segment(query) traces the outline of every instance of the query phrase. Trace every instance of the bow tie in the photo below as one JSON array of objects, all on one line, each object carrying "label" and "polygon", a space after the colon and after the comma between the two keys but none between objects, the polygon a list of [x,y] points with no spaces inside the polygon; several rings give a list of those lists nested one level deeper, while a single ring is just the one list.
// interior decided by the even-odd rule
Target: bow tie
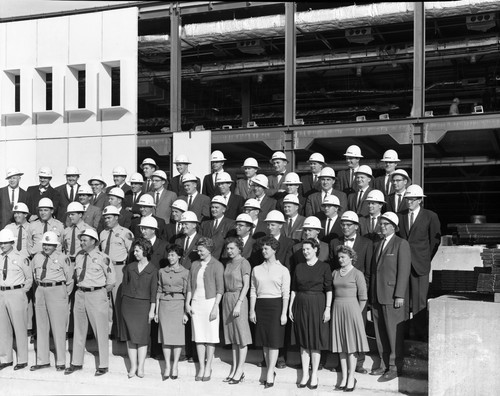
[{"label": "bow tie", "polygon": [[350,241],[351,242],[355,241],[355,240],[354,236],[353,238],[347,238],[343,239],[347,242]]}]

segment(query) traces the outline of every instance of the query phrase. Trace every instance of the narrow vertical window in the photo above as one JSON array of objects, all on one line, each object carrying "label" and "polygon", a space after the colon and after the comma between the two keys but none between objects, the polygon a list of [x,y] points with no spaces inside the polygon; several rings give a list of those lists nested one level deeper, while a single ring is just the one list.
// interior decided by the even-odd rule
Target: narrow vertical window
[{"label": "narrow vertical window", "polygon": [[86,79],[86,74],[85,70],[78,70],[78,107],[79,109],[87,107],[86,106],[85,85]]},{"label": "narrow vertical window", "polygon": [[120,72],[120,68],[119,66],[117,67],[112,67],[111,70],[111,106],[120,106],[120,77],[121,79]]}]

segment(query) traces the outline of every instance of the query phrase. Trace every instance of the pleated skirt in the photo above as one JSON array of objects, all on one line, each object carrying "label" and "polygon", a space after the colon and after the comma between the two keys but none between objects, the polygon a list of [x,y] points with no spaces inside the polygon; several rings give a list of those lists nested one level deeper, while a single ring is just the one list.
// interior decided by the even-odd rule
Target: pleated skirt
[{"label": "pleated skirt", "polygon": [[335,352],[353,353],[358,352],[368,352],[369,348],[360,308],[357,299],[352,297],[340,298],[336,297],[334,301],[331,318],[332,324],[332,351]]},{"label": "pleated skirt", "polygon": [[294,319],[293,326],[295,339],[295,343],[306,349],[321,350],[330,350],[330,322],[323,323],[323,314],[326,306],[325,293],[319,293],[297,292],[292,309]]}]

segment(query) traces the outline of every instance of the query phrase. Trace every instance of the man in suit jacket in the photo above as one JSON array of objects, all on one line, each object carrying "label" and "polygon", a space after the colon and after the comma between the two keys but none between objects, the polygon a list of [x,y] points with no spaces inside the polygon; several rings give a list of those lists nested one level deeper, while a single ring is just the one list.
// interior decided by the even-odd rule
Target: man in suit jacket
[{"label": "man in suit jacket", "polygon": [[27,203],[27,196],[26,191],[19,187],[20,180],[23,173],[14,168],[7,169],[6,178],[8,185],[0,189],[0,203],[1,207],[0,216],[0,229],[2,229],[13,221],[13,214],[12,209],[18,202]]},{"label": "man in suit jacket", "polygon": [[152,191],[153,187],[153,186],[151,178],[152,174],[158,169],[158,167],[154,159],[150,158],[145,158],[142,162],[140,166],[143,171],[144,175],[144,179],[145,181],[142,187],[143,194],[144,193]]},{"label": "man in suit jacket", "polygon": [[284,197],[283,204],[283,212],[285,216],[285,220],[286,222],[283,229],[285,236],[291,239],[296,243],[300,242],[303,238],[303,225],[306,218],[298,213],[300,206],[299,201],[297,195],[289,194]]},{"label": "man in suit jacket", "polygon": [[248,157],[244,162],[242,168],[245,174],[245,178],[237,180],[235,189],[234,194],[241,196],[245,200],[255,197],[253,190],[252,183],[253,178],[256,176],[257,172],[260,168],[256,159],[252,157]]},{"label": "man in suit jacket", "polygon": [[108,205],[108,197],[104,190],[106,186],[106,183],[102,177],[103,176],[95,176],[89,179],[88,183],[91,187],[93,192],[93,196],[91,200],[91,205],[98,207],[102,213],[104,207]]},{"label": "man in suit jacket", "polygon": [[320,241],[318,237],[322,228],[320,220],[317,217],[311,216],[306,218],[303,224],[303,232],[304,236],[303,240],[297,243],[293,247],[293,252],[291,261],[292,271],[291,269],[292,274],[294,273],[296,266],[302,263],[306,262],[302,249],[303,244],[304,240],[309,239],[316,240],[319,245],[319,249],[317,253],[318,260],[327,263],[329,256],[329,247],[327,243]]},{"label": "man in suit jacket", "polygon": [[399,234],[402,238],[408,241],[411,249],[410,302],[407,306],[408,318],[410,304],[413,315],[412,321],[414,334],[417,338],[425,340],[428,336],[427,327],[427,297],[429,285],[429,276],[431,268],[431,262],[439,247],[441,240],[440,222],[437,214],[432,211],[422,208],[421,205],[424,195],[421,187],[415,184],[407,188],[405,195],[405,199],[408,205],[408,209],[399,214],[400,229]]},{"label": "man in suit jacket", "polygon": [[394,187],[394,192],[389,195],[387,199],[387,210],[397,213],[400,213],[408,209],[408,203],[404,198],[407,186],[411,185],[410,184],[410,178],[408,174],[405,170],[401,169],[396,169],[391,175],[392,179],[392,183]]},{"label": "man in suit jacket", "polygon": [[411,256],[410,247],[407,241],[395,235],[399,223],[398,216],[392,212],[387,212],[382,215],[381,224],[383,239],[375,244],[371,272],[371,284],[369,290],[369,299],[372,305],[372,313],[374,322],[377,345],[381,361],[381,366],[372,370],[371,375],[381,375],[380,382],[389,381],[397,378],[403,363],[405,309],[404,308],[411,268]]},{"label": "man in suit jacket", "polygon": [[[86,185],[81,185],[78,190],[77,196],[79,202],[83,205],[84,209],[84,213],[82,219],[84,222],[92,227],[96,230],[98,229],[102,215],[102,211],[97,207],[90,204],[90,201],[93,195],[93,193],[90,186]],[[70,220],[66,219],[64,223],[67,227],[70,225]]]},{"label": "man in suit jacket", "polygon": [[231,192],[231,187],[234,183],[229,174],[225,172],[221,172],[217,180],[216,185],[220,195],[224,199],[226,206],[226,208],[224,216],[229,219],[235,220],[237,216],[243,212],[244,198]]},{"label": "man in suit jacket", "polygon": [[55,188],[58,193],[60,198],[57,219],[63,223],[66,223],[66,210],[69,203],[74,202],[78,202],[78,198],[77,195],[79,187],[78,180],[80,176],[80,172],[77,167],[71,166],[67,166],[65,174],[67,182],[66,183]]},{"label": "man in suit jacket", "polygon": [[372,179],[372,171],[370,167],[366,165],[362,165],[356,170],[355,175],[357,189],[356,193],[350,194],[348,197],[348,210],[354,211],[360,216],[366,216],[369,212],[368,208],[368,204],[366,200],[368,193],[373,189],[369,186]]},{"label": "man in suit jacket", "polygon": [[296,197],[298,201],[299,205],[298,212],[301,215],[303,215],[305,208],[306,199],[302,195],[300,191],[301,189],[301,182],[299,177],[297,173],[293,172],[289,172],[285,177],[283,184],[285,188],[286,192],[281,194],[281,193],[276,195],[281,198],[277,199],[276,209],[282,212],[284,211],[284,203],[283,201],[286,195],[292,195]]},{"label": "man in suit jacket", "polygon": [[[276,210],[272,210],[274,211],[269,212],[265,220],[267,226],[268,232],[268,236],[272,236],[279,241],[280,245],[276,254],[276,259],[280,261],[281,264],[288,268],[289,272],[291,269],[291,263],[292,251],[294,243],[292,239],[288,238],[284,235],[283,228],[285,221],[283,214]],[[264,261],[262,259],[260,262]]]},{"label": "man in suit jacket", "polygon": [[187,211],[188,204],[182,199],[178,199],[171,205],[171,222],[166,225],[166,241],[172,244],[176,242],[174,241],[183,235],[182,228],[180,221],[183,213]]},{"label": "man in suit jacket", "polygon": [[167,177],[165,172],[161,170],[157,170],[152,174],[151,178],[153,185],[153,191],[146,193],[151,195],[153,198],[156,206],[155,213],[156,216],[162,218],[167,225],[170,221],[171,213],[171,206],[177,198],[177,196],[174,192],[166,190],[164,187],[167,181]]},{"label": "man in suit jacket", "polygon": [[276,200],[266,195],[266,191],[268,188],[268,178],[264,175],[260,174],[256,175],[252,183],[253,183],[255,198],[259,205],[259,220],[264,220],[269,212],[276,208]]},{"label": "man in suit jacket", "polygon": [[286,156],[283,152],[277,151],[272,156],[270,162],[274,168],[275,174],[269,176],[268,181],[269,181],[268,190],[266,194],[273,198],[278,199],[282,194],[286,192],[284,184],[285,178],[287,174],[287,168],[288,160]]},{"label": "man in suit jacket", "polygon": [[327,196],[332,195],[336,196],[339,201],[339,214],[340,214],[347,209],[347,195],[341,191],[335,190],[333,187],[335,180],[335,173],[333,169],[329,167],[324,167],[320,174],[321,192],[314,193],[309,196],[306,201],[305,214],[307,216],[320,216],[322,202]]},{"label": "man in suit jacket", "polygon": [[158,227],[156,232],[158,238],[165,240],[166,238],[166,225],[165,221],[161,218],[153,215],[153,213],[155,206],[152,196],[148,194],[144,194],[140,199],[138,203],[141,216],[140,218],[132,218],[132,224],[130,229],[133,233],[135,238],[137,238],[142,236],[139,225],[142,217],[153,217],[157,221]]},{"label": "man in suit jacket", "polygon": [[[219,150],[215,150],[211,155],[211,163],[212,173],[205,175],[203,180],[202,193],[207,196],[211,199],[213,196],[218,194],[216,183],[222,172],[225,172],[223,167],[226,160],[223,153]],[[232,181],[236,180],[235,175],[230,174]],[[234,183],[231,188],[231,191],[234,191]]]},{"label": "man in suit jacket", "polygon": [[188,205],[188,211],[192,211],[196,214],[197,218],[201,220],[210,218],[210,205],[211,201],[209,197],[205,195],[198,192],[197,187],[196,177],[192,174],[188,174],[183,177],[183,182],[185,193],[184,195],[178,198],[185,200]]},{"label": "man in suit jacket", "polygon": [[235,223],[235,231],[237,236],[242,240],[243,244],[243,249],[241,253],[242,257],[248,260],[252,266],[252,267],[259,264],[254,261],[254,251],[255,239],[251,237],[251,231],[253,227],[253,221],[249,214],[243,213],[238,216]]},{"label": "man in suit jacket", "polygon": [[[124,199],[124,193],[122,189],[118,187],[114,187],[109,191],[108,196],[108,204],[118,208],[120,214],[118,220],[119,225],[125,228],[130,229],[132,224],[132,214],[121,205]],[[105,228],[104,219],[102,216],[98,230],[99,234]]]},{"label": "man in suit jacket", "polygon": [[59,203],[60,199],[59,193],[49,184],[53,176],[51,168],[47,167],[40,167],[38,174],[40,184],[28,187],[26,194],[27,194],[27,201],[26,203],[32,215],[30,220],[37,219],[37,210],[40,199],[45,198],[49,198],[53,202],[54,208],[54,212],[53,216],[57,219],[57,211],[59,207]]},{"label": "man in suit jacket", "polygon": [[[142,237],[150,241],[152,245],[153,249],[151,256],[150,262],[158,269],[166,267],[168,265],[167,256],[167,249],[168,243],[165,241],[157,237],[156,235],[158,228],[158,224],[155,218],[151,216],[141,218],[139,225],[140,232]],[[129,253],[129,262],[135,261],[135,260],[132,248]]]},{"label": "man in suit jacket", "polygon": [[398,157],[398,153],[394,150],[390,149],[385,152],[381,161],[384,164],[385,174],[376,178],[375,178],[373,186],[374,188],[383,192],[385,197],[386,198],[394,192],[394,186],[392,182],[392,174],[395,170],[397,165],[400,160]]},{"label": "man in suit jacket", "polygon": [[201,223],[200,232],[202,236],[211,238],[215,244],[212,256],[218,260],[220,259],[224,248],[224,240],[229,236],[235,236],[234,227],[235,223],[234,219],[230,219],[225,216],[226,204],[224,199],[219,195],[217,195],[212,198],[211,205],[212,220],[206,220]]},{"label": "man in suit jacket", "polygon": [[300,179],[302,183],[302,195],[307,198],[310,195],[316,192],[321,192],[321,185],[319,177],[321,171],[326,164],[325,160],[323,155],[319,153],[313,153],[309,158],[307,162],[309,163],[312,172],[302,176]]},{"label": "man in suit jacket", "polygon": [[345,193],[347,196],[359,190],[355,181],[355,173],[359,167],[360,159],[364,157],[361,153],[361,149],[356,145],[349,146],[344,154],[348,168],[344,170],[340,170],[338,173],[338,176],[335,183],[335,189],[339,190]]},{"label": "man in suit jacket", "polygon": [[[179,174],[171,178],[169,184],[168,189],[173,192],[177,194],[177,196],[185,195],[185,193],[183,185],[182,180],[185,175],[189,173],[189,166],[191,162],[187,156],[183,154],[179,154],[175,159],[173,163],[174,163]],[[201,191],[201,182],[199,178],[197,178],[197,191]]]},{"label": "man in suit jacket", "polygon": [[122,189],[124,193],[130,191],[131,187],[131,186],[126,183],[127,172],[124,167],[120,166],[118,166],[114,168],[112,172],[114,184],[113,186],[108,186],[106,192],[108,193],[113,188],[117,187]]},{"label": "man in suit jacket", "polygon": [[143,176],[139,173],[133,173],[130,178],[130,189],[125,194],[123,205],[127,210],[131,212],[133,217],[140,217],[139,207],[137,203],[138,203],[141,197],[144,193],[142,189],[144,183]]},{"label": "man in suit jacket", "polygon": [[260,206],[259,202],[255,199],[251,199],[246,200],[244,206],[244,210],[245,214],[249,215],[252,221],[253,226],[250,233],[251,237],[256,240],[259,239],[267,234],[267,228],[266,223],[262,220],[260,220]]},{"label": "man in suit jacket", "polygon": [[340,202],[337,196],[333,195],[327,195],[324,199],[321,205],[322,212],[321,215],[317,216],[321,222],[322,229],[319,235],[319,239],[328,244],[329,244],[331,240],[340,237],[342,234],[342,229],[340,223],[340,217],[338,213],[340,209]]},{"label": "man in suit jacket", "polygon": [[186,269],[190,269],[192,262],[199,260],[199,256],[196,249],[196,244],[201,237],[202,236],[198,229],[200,223],[195,213],[190,211],[186,211],[182,216],[180,221],[182,225],[183,229],[183,235],[176,240],[175,244],[183,248],[184,250],[184,254],[182,260],[182,264]]},{"label": "man in suit jacket", "polygon": [[369,213],[365,216],[361,216],[359,219],[359,224],[360,234],[368,238],[374,242],[382,239],[379,222],[385,202],[384,199],[384,194],[379,190],[371,190],[366,198],[365,203],[367,204]]}]

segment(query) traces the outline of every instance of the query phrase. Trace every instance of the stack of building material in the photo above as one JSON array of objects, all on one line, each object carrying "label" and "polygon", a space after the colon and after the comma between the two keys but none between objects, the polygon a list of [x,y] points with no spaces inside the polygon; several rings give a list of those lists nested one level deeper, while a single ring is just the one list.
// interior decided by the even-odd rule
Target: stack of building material
[{"label": "stack of building material", "polygon": [[455,223],[451,224],[448,224],[448,228],[453,229],[453,240],[454,244],[486,244],[488,245],[500,243],[500,223]]},{"label": "stack of building material", "polygon": [[477,291],[484,293],[500,293],[500,249],[496,248],[492,248],[490,249],[484,249],[481,255],[484,267],[490,269],[491,273],[480,274],[477,285]]},{"label": "stack of building material", "polygon": [[476,287],[479,275],[483,268],[475,267],[474,271],[454,270],[449,270],[433,271],[432,284],[433,282],[433,289],[446,292],[463,292],[476,291]]}]

